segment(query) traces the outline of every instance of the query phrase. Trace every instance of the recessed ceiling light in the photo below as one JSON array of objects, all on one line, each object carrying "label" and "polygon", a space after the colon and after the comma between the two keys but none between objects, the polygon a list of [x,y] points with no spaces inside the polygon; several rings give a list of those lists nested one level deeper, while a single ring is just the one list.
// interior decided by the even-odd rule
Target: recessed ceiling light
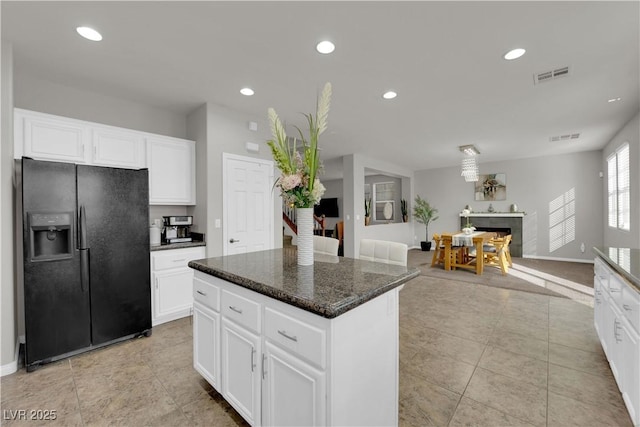
[{"label": "recessed ceiling light", "polygon": [[240,93],[246,96],[250,96],[254,95],[254,91],[250,88],[246,87],[240,90]]},{"label": "recessed ceiling light", "polygon": [[335,49],[335,45],[332,42],[328,41],[322,41],[317,44],[316,49],[319,53],[326,54],[332,53]]},{"label": "recessed ceiling light", "polygon": [[503,58],[507,60],[513,60],[519,58],[525,54],[526,50],[522,48],[516,48],[504,54]]},{"label": "recessed ceiling light", "polygon": [[397,95],[397,93],[393,91],[387,91],[381,96],[385,99],[392,99],[396,97]]},{"label": "recessed ceiling light", "polygon": [[615,98],[612,98],[607,101],[609,103],[620,101],[622,99],[619,97]]},{"label": "recessed ceiling light", "polygon": [[92,28],[88,27],[77,27],[76,30],[81,36],[89,40],[94,41],[101,41],[102,39],[102,35],[98,32]]}]

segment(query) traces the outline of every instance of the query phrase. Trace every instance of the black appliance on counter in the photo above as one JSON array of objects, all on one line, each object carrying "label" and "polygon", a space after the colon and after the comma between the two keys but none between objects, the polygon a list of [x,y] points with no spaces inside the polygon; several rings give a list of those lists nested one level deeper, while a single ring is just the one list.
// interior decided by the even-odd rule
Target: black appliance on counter
[{"label": "black appliance on counter", "polygon": [[161,234],[161,244],[181,243],[194,241],[193,240],[190,229],[193,224],[193,216],[163,216],[163,228]]},{"label": "black appliance on counter", "polygon": [[148,191],[148,169],[133,170],[44,161],[23,158],[21,164],[25,325],[25,354],[27,371],[33,371],[37,366],[101,346],[137,336],[151,334],[151,316]]}]

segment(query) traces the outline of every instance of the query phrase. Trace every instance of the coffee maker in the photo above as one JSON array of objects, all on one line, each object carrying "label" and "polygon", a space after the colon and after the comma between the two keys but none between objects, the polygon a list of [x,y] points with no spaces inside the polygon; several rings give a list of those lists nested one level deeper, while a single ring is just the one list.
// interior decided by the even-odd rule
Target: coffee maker
[{"label": "coffee maker", "polygon": [[190,228],[193,224],[193,216],[163,216],[163,227],[161,235],[161,244],[179,243],[186,242],[191,242],[192,240]]}]

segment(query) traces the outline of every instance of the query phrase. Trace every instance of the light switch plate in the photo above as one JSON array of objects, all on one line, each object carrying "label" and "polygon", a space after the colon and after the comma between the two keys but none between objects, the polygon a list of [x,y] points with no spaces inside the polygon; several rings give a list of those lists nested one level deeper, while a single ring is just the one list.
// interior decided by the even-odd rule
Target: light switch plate
[{"label": "light switch plate", "polygon": [[221,220],[219,219],[215,219],[215,228],[220,228],[221,226]]}]

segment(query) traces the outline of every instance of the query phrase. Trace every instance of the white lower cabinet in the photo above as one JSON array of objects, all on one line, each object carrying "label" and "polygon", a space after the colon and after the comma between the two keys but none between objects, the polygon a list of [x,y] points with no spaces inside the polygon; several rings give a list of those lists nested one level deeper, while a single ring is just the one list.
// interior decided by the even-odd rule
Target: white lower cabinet
[{"label": "white lower cabinet", "polygon": [[326,378],[325,373],[313,367],[268,341],[265,345],[263,374],[264,378],[263,387],[263,424],[271,426],[318,426],[325,425],[326,399]]},{"label": "white lower cabinet", "polygon": [[636,426],[640,426],[640,335],[638,329],[640,322],[640,293],[623,279],[618,273],[606,266],[602,260],[596,258],[595,263],[594,292],[595,290],[594,322],[600,341],[633,423]]},{"label": "white lower cabinet", "polygon": [[[194,366],[249,424],[255,426],[398,425],[398,292],[396,288],[342,315],[332,319],[322,317],[196,270],[194,280],[195,315],[194,328]],[[219,349],[215,351],[215,317],[210,314],[219,315]],[[216,370],[216,361],[220,361],[219,377],[209,372]]]},{"label": "white lower cabinet", "polygon": [[193,307],[193,270],[187,266],[189,261],[206,257],[204,247],[164,250],[151,252],[152,319],[153,326],[190,315]]},{"label": "white lower cabinet", "polygon": [[194,301],[193,322],[194,334],[200,338],[199,340],[194,340],[194,368],[211,384],[216,388],[220,388],[219,332],[220,334],[220,315],[197,301]]},{"label": "white lower cabinet", "polygon": [[261,378],[258,360],[261,354],[260,341],[259,337],[231,321],[223,317],[222,324],[222,340],[221,344],[222,360],[222,372],[224,372],[224,380],[222,384],[222,394],[229,403],[252,425],[259,425],[260,413],[260,388]]}]

